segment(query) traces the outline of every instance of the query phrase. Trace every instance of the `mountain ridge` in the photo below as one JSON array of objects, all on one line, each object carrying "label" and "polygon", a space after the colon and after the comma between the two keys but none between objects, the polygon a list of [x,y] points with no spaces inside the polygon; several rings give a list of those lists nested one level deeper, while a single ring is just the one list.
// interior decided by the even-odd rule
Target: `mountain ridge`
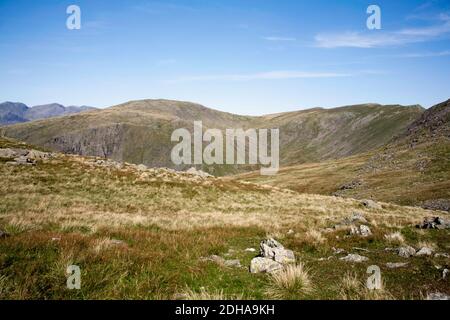
[{"label": "mountain ridge", "polygon": [[53,103],[29,107],[25,104],[18,102],[4,101],[6,102],[0,103],[0,125],[8,125],[53,117],[66,115],[91,110],[96,108],[86,106],[68,106],[66,107],[58,103]]},{"label": "mountain ridge", "polygon": [[[110,158],[114,160],[147,165],[153,167],[167,167],[182,170],[191,166],[174,166],[170,159],[170,153],[174,144],[170,141],[171,133],[178,128],[193,129],[193,121],[202,121],[204,128],[224,129],[229,128],[280,128],[280,160],[282,166],[343,157],[367,151],[385,144],[423,114],[423,109],[416,107],[412,108],[395,105],[384,106],[376,104],[348,106],[332,109],[323,109],[317,108],[263,116],[243,116],[211,109],[196,103],[159,99],[133,100],[132,101],[102,109],[8,126],[1,129],[3,135],[61,152]],[[198,168],[216,175],[226,175],[250,168],[239,166],[202,166]]]}]

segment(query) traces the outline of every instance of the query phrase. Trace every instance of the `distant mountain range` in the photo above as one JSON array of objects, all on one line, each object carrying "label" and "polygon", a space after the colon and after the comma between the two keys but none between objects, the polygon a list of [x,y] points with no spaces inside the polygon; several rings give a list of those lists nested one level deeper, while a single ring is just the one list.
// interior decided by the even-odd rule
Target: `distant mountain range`
[{"label": "distant mountain range", "polygon": [[83,111],[95,109],[95,108],[87,106],[68,106],[66,107],[60,104],[54,103],[29,107],[22,103],[8,102],[0,103],[0,125],[7,125],[54,117],[67,115],[81,112]]},{"label": "distant mountain range", "polygon": [[[425,109],[417,105],[409,106],[369,104],[356,105],[330,109],[319,108],[254,117],[231,114],[211,109],[194,103],[168,100],[141,100],[129,102],[109,108],[80,113],[69,117],[60,117],[8,126],[1,129],[3,135],[62,152],[84,155],[99,156],[154,167],[168,167],[183,170],[189,166],[175,166],[170,159],[170,154],[174,144],[170,139],[172,132],[178,128],[193,129],[193,121],[202,120],[204,128],[280,128],[280,164],[284,166],[339,158],[365,152],[383,145],[390,141],[393,137],[404,132],[406,128],[421,116]],[[199,168],[215,175],[226,175],[252,169],[248,167],[228,165],[205,165]]]}]

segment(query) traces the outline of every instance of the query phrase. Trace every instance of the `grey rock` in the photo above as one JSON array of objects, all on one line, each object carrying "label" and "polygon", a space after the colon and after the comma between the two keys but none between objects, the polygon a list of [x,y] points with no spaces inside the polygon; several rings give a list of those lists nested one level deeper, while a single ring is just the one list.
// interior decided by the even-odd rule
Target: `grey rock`
[{"label": "grey rock", "polygon": [[415,255],[416,254],[416,250],[412,247],[407,245],[406,246],[402,246],[397,249],[397,252],[399,256],[406,258],[408,258]]},{"label": "grey rock", "polygon": [[256,257],[251,260],[250,267],[250,272],[253,273],[263,273],[261,272],[270,273],[275,272],[280,270],[283,269],[283,265],[280,263],[273,260],[269,258],[261,257]]},{"label": "grey rock", "polygon": [[442,273],[442,278],[445,279],[446,279],[448,275],[450,272],[450,270],[446,268],[445,268]]},{"label": "grey rock", "polygon": [[371,235],[372,235],[372,233],[369,227],[365,225],[360,225],[359,227],[352,225],[351,227],[350,234],[353,235],[360,235],[363,237],[367,237]]},{"label": "grey rock", "polygon": [[217,255],[212,255],[210,256],[205,258],[201,258],[201,260],[206,261],[211,261],[220,265],[224,265],[225,261],[225,259]]},{"label": "grey rock", "polygon": [[7,148],[3,148],[5,149],[0,149],[0,158],[13,158],[17,156],[17,154],[13,149]]},{"label": "grey rock", "polygon": [[433,249],[426,247],[422,247],[421,249],[417,251],[415,255],[418,256],[431,256],[433,253]]},{"label": "grey rock", "polygon": [[360,228],[360,232],[361,236],[366,237],[370,236],[371,234],[372,236],[372,233],[369,227],[365,225],[361,225]]},{"label": "grey rock", "polygon": [[450,228],[450,219],[446,219],[441,217],[426,217],[423,222],[415,226],[418,228],[423,229],[446,229]]},{"label": "grey rock", "polygon": [[368,258],[357,254],[349,254],[346,256],[339,259],[345,261],[350,262],[354,262],[358,263],[363,262],[368,260]]},{"label": "grey rock", "polygon": [[241,266],[240,260],[236,259],[232,259],[234,260],[225,260],[224,265],[228,267],[238,268],[242,267]]},{"label": "grey rock", "polygon": [[392,269],[401,268],[406,266],[410,263],[406,262],[404,263],[400,262],[396,262],[398,263],[386,263],[386,267]]},{"label": "grey rock", "polygon": [[285,249],[279,242],[271,238],[264,240],[260,243],[260,253],[262,257],[269,258],[283,264],[291,263],[295,263],[295,257],[293,251]]},{"label": "grey rock", "polygon": [[426,300],[450,300],[450,296],[446,294],[438,292],[433,292],[435,293],[429,293],[427,296]]},{"label": "grey rock", "polygon": [[366,208],[373,209],[382,209],[382,206],[374,201],[369,199],[364,199],[366,200],[362,200],[361,202]]}]

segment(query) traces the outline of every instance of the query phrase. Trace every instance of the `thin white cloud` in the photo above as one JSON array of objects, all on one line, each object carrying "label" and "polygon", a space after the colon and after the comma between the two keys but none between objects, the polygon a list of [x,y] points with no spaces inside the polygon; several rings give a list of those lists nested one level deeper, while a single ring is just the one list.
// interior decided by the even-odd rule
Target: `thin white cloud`
[{"label": "thin white cloud", "polygon": [[296,41],[296,38],[290,37],[282,37],[272,36],[268,36],[266,37],[262,37],[262,39],[269,41]]},{"label": "thin white cloud", "polygon": [[352,74],[346,73],[320,72],[287,71],[274,71],[257,73],[249,74],[231,74],[209,75],[182,77],[168,82],[182,82],[205,81],[240,81],[263,80],[280,80],[291,79],[314,78],[326,78],[347,77],[352,76]]},{"label": "thin white cloud", "polygon": [[395,55],[392,57],[405,58],[418,58],[435,57],[439,57],[450,56],[450,50],[446,50],[448,51],[432,52],[428,52],[414,53],[410,53]]},{"label": "thin white cloud", "polygon": [[435,26],[416,28],[408,28],[391,32],[383,32],[385,31],[376,32],[372,31],[364,33],[358,32],[350,32],[326,34],[319,34],[315,36],[315,42],[314,46],[324,48],[338,48],[342,47],[365,48],[369,48],[404,45],[410,43],[430,41],[440,37],[450,35],[450,20],[446,20],[446,16],[441,16],[439,20],[445,22]]}]

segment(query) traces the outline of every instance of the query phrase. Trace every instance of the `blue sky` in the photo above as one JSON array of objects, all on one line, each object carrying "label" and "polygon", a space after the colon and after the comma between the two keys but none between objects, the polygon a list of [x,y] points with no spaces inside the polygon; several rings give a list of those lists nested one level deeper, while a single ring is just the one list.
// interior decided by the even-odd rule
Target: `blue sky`
[{"label": "blue sky", "polygon": [[[31,105],[58,102],[67,105],[87,105],[105,107],[136,99],[161,98],[192,101],[220,110],[242,114],[265,114],[320,106],[329,107],[368,102],[431,105],[450,98],[450,0],[424,0],[367,1],[359,0],[326,1],[248,0],[169,1],[119,0],[41,0],[37,1],[15,0],[0,0],[0,101],[19,101]],[[66,25],[66,8],[73,3],[81,8],[81,30],[67,30]],[[372,3],[381,7],[382,30],[368,30],[366,9]]]}]

